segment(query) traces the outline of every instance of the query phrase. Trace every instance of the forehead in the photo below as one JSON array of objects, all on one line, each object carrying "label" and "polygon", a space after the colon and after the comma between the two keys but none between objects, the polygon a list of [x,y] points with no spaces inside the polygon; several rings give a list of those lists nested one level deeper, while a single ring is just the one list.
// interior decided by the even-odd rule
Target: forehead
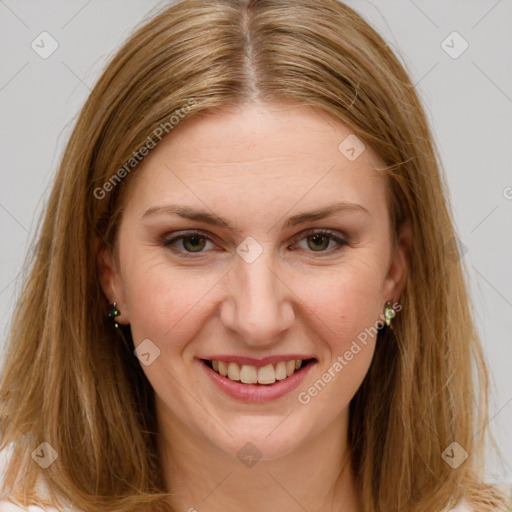
[{"label": "forehead", "polygon": [[239,212],[252,212],[278,208],[288,210],[296,204],[305,207],[336,200],[363,202],[368,207],[378,207],[384,198],[383,164],[375,153],[358,138],[349,127],[332,117],[311,108],[286,105],[258,105],[250,104],[197,116],[180,122],[167,137],[152,150],[138,169],[131,196],[137,196],[137,203],[153,204],[181,200],[195,206],[217,205],[221,208],[238,208]]},{"label": "forehead", "polygon": [[[305,157],[312,161],[336,163],[342,155],[352,168],[356,168],[380,165],[374,152],[367,148],[358,156],[363,148],[363,144],[349,127],[333,117],[309,107],[302,107],[284,104],[246,104],[182,121],[160,146],[161,152],[170,151],[176,156],[185,158],[190,162],[206,162],[216,164],[236,166],[241,163],[248,164],[253,160],[259,163],[259,171],[272,170],[272,165],[260,165],[267,159],[278,158],[284,161],[296,162]],[[342,153],[350,146],[358,151],[354,153]],[[348,138],[347,143],[340,146]]]}]

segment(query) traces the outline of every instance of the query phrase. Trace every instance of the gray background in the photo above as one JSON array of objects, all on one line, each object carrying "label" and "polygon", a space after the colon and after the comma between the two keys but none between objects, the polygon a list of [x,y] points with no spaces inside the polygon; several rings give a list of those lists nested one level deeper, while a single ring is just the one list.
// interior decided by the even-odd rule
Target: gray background
[{"label": "gray background", "polygon": [[[493,380],[491,407],[491,424],[503,461],[489,455],[488,479],[512,483],[512,372],[509,365],[512,359],[512,117],[512,0],[372,0],[350,0],[349,4],[364,15],[388,41],[407,68],[424,102],[447,175],[463,257],[466,261],[480,331]],[[2,156],[0,171],[0,351],[2,347],[20,282],[19,274],[53,175],[78,112],[105,64],[105,60],[140,23],[167,2],[106,0],[54,1],[0,0],[0,107],[1,115],[0,152]],[[59,43],[57,50],[44,60],[30,47],[45,30]],[[465,43],[454,32],[458,32],[469,45],[466,51],[456,58]]]}]

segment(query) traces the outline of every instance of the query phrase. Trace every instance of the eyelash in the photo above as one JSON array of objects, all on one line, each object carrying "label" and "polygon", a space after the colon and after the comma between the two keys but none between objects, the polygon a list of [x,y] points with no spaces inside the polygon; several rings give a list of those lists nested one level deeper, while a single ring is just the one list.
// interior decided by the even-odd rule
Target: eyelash
[{"label": "eyelash", "polygon": [[[322,229],[312,228],[295,236],[292,240],[294,244],[310,236],[321,235],[328,237],[332,241],[336,241],[339,245],[335,248],[330,250],[308,251],[307,252],[322,254],[329,254],[341,250],[343,246],[350,246],[349,242],[336,234],[336,232],[326,229]],[[213,243],[212,239],[206,232],[199,230],[195,231],[183,232],[179,234],[180,235],[169,239],[162,239],[161,242],[164,247],[168,247],[175,252],[179,253],[186,258],[198,258],[193,254],[202,255],[207,251],[192,252],[184,250],[178,250],[174,247],[170,247],[177,241],[192,237],[197,235]]]}]

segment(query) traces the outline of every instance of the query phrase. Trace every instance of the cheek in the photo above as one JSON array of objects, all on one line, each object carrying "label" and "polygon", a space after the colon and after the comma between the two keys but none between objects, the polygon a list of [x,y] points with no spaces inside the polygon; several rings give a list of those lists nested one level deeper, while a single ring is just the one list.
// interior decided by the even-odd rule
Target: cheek
[{"label": "cheek", "polygon": [[201,327],[197,321],[197,315],[208,296],[207,292],[215,286],[218,276],[192,268],[180,268],[166,259],[164,255],[153,247],[144,247],[138,246],[127,238],[125,248],[132,244],[132,248],[126,251],[122,267],[122,277],[125,302],[135,346],[146,338],[154,341],[161,349],[172,350],[174,346],[178,346],[186,333],[187,337],[191,335],[191,329]]},{"label": "cheek", "polygon": [[[325,410],[325,404],[329,404],[329,413],[323,417],[327,421],[343,411],[357,392],[367,373],[373,357],[377,334],[376,324],[381,310],[378,281],[381,277],[377,266],[360,264],[349,265],[322,280],[312,280],[311,284],[316,283],[303,298],[315,313],[309,317],[316,318],[311,336],[324,345],[327,356],[320,363],[319,377],[309,386],[299,390],[298,401],[306,407],[313,407],[308,411]],[[321,423],[314,428],[321,429],[325,424]]]},{"label": "cheek", "polygon": [[327,340],[333,352],[344,352],[354,339],[368,327],[375,326],[383,307],[382,300],[379,293],[383,269],[370,261],[360,258],[331,271],[317,274],[305,279],[301,287],[304,291],[301,295],[301,300],[313,314],[309,317],[317,317],[316,326],[323,339]]},{"label": "cheek", "polygon": [[163,346],[170,349],[180,344],[180,340],[193,338],[194,330],[199,330],[201,326],[198,317],[205,314],[204,308],[207,303],[207,293],[214,287],[219,277],[205,274],[200,275],[188,272],[181,272],[161,266],[150,268],[145,272],[138,275],[133,275],[127,288],[126,298],[134,341],[149,338],[159,342]]}]

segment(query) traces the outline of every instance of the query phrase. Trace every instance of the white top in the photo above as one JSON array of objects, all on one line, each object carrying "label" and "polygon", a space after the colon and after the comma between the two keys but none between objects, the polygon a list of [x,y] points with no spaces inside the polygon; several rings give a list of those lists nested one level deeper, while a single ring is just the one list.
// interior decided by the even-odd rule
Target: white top
[{"label": "white top", "polygon": [[[10,501],[6,500],[2,500],[0,503],[0,512],[58,512],[58,509],[54,507],[47,507],[44,509],[38,506],[32,505],[25,507],[21,507],[16,505]],[[4,475],[4,469],[12,450],[13,444],[12,443],[2,450],[0,450],[0,485],[3,481]],[[442,511],[445,512],[473,512],[467,505],[466,503],[459,503],[456,507],[448,511]],[[47,486],[42,478],[38,481],[37,488],[41,496],[46,496],[48,492]],[[64,510],[71,512],[71,508]],[[77,510],[73,508],[73,512],[77,512]]]}]

